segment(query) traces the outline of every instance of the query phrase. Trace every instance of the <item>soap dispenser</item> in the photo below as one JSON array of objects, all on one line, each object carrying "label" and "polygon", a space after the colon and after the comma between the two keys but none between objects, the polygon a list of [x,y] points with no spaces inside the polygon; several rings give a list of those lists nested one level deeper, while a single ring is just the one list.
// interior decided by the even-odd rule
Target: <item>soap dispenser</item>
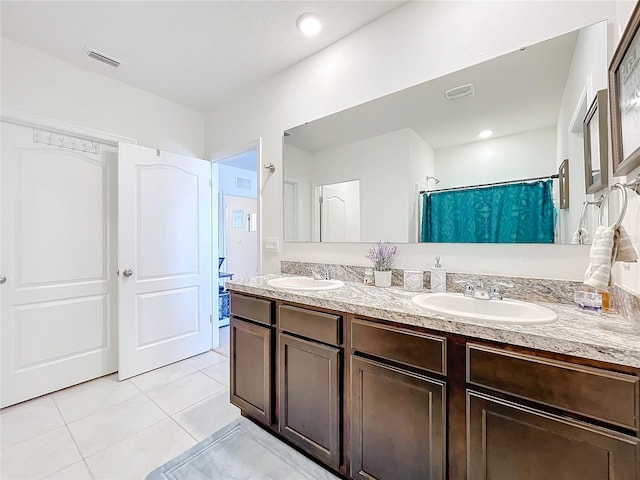
[{"label": "soap dispenser", "polygon": [[440,263],[440,257],[436,255],[435,260],[435,264],[430,270],[431,282],[430,280],[431,288],[431,292],[446,292],[446,270]]}]

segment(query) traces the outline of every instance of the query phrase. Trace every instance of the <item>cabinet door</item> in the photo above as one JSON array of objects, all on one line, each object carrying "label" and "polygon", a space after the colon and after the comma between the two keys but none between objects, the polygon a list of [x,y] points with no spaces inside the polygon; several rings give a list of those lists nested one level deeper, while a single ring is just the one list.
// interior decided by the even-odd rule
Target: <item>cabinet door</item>
[{"label": "cabinet door", "polygon": [[629,480],[636,479],[636,472],[638,456],[638,439],[609,430],[566,418],[552,415],[485,395],[467,391],[468,437],[468,480],[475,480]]},{"label": "cabinet door", "polygon": [[230,392],[231,402],[253,418],[270,426],[272,415],[272,363],[271,359],[272,329],[244,321],[232,316],[230,322],[231,329],[230,334]]},{"label": "cabinet door", "polygon": [[444,479],[446,459],[445,408],[445,386],[444,382],[351,355],[351,478],[358,479],[396,480],[401,479]]},{"label": "cabinet door", "polygon": [[340,462],[340,350],[320,343],[303,340],[280,332],[279,342],[279,432],[291,441],[333,468],[338,469]]}]

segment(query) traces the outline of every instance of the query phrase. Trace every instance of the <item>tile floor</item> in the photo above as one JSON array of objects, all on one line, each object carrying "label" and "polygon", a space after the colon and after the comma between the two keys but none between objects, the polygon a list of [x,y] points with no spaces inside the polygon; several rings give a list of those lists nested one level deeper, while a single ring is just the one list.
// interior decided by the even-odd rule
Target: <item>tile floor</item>
[{"label": "tile floor", "polygon": [[239,410],[229,403],[228,327],[221,330],[221,348],[176,363],[120,382],[114,374],[0,410],[0,478],[7,480],[57,479],[64,480],[106,479],[110,480],[143,479],[149,471],[176,456],[239,416]]}]

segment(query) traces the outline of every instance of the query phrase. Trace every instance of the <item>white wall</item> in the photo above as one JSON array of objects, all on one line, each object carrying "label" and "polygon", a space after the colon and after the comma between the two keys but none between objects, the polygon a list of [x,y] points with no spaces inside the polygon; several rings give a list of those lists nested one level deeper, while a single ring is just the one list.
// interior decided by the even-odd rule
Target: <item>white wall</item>
[{"label": "white wall", "polygon": [[[263,177],[263,237],[282,238],[282,134],[286,129],[503,54],[604,19],[615,23],[619,4],[605,0],[588,2],[560,1],[466,2],[433,1],[408,3],[257,87],[243,92],[207,115],[207,155],[263,137],[263,163],[273,162],[277,169],[273,177]],[[426,267],[434,255],[441,254],[443,263],[449,270],[564,279],[582,279],[587,264],[588,247],[571,246],[475,245],[414,245],[400,245],[397,266],[402,267]],[[278,272],[281,259],[333,262],[366,265],[366,245],[322,245],[283,243],[280,255],[264,254],[263,272]]]},{"label": "white wall", "polygon": [[412,130],[409,132],[409,162],[407,180],[405,191],[408,197],[407,201],[409,206],[408,216],[406,221],[409,227],[408,238],[410,242],[417,242],[419,239],[421,222],[422,202],[423,197],[419,192],[428,189],[426,176],[435,176],[435,153],[432,147],[428,144]]},{"label": "white wall", "polygon": [[[284,178],[297,185],[298,206],[297,210],[292,209],[290,213],[291,217],[296,216],[298,224],[296,241],[310,242],[312,237],[311,212],[312,198],[313,194],[312,189],[312,170],[313,156],[308,152],[289,144],[285,144],[283,152],[288,161],[284,166]],[[294,221],[293,217],[287,221]]]},{"label": "white wall", "polygon": [[360,238],[372,243],[381,239],[396,242],[408,242],[408,230],[407,226],[408,206],[405,196],[393,193],[405,191],[409,149],[409,130],[406,129],[319,151],[313,154],[312,169],[312,180],[315,185],[326,184],[355,180],[360,180],[360,193],[361,197],[360,210],[361,219]]},{"label": "white wall", "polygon": [[[360,238],[367,242],[376,242],[381,239],[396,242],[416,241],[418,195],[416,185],[424,186],[426,175],[433,175],[433,151],[411,128],[392,132],[310,153],[288,144],[284,144],[285,162],[285,180],[297,182],[305,197],[309,188],[312,194],[316,186],[355,180],[360,180]],[[312,219],[311,204],[303,197],[304,203],[300,203],[302,218]],[[299,241],[308,241],[312,237],[304,236]]]},{"label": "white wall", "polygon": [[[557,124],[557,166],[565,159],[569,159],[569,209],[559,210],[560,236],[561,242],[569,242],[577,229],[585,197],[593,201],[594,195],[585,196],[584,160],[584,148],[582,130],[582,121],[598,90],[606,89],[608,85],[607,72],[601,65],[608,65],[607,41],[607,24],[598,24],[589,29],[581,31],[578,37],[563,96]],[[593,238],[592,222],[596,208],[589,206],[587,210],[589,236]],[[577,117],[578,106],[585,103],[585,108]],[[577,132],[573,127],[574,122],[578,124]]]},{"label": "white wall", "polygon": [[1,106],[106,132],[136,139],[138,144],[175,153],[204,158],[204,114],[147,92],[92,72],[82,69],[38,51],[2,37],[1,46]]},{"label": "white wall", "polygon": [[556,156],[556,127],[549,127],[534,130],[436,150],[435,155],[435,176],[441,181],[434,189],[490,183],[525,178],[550,175],[557,173]]}]

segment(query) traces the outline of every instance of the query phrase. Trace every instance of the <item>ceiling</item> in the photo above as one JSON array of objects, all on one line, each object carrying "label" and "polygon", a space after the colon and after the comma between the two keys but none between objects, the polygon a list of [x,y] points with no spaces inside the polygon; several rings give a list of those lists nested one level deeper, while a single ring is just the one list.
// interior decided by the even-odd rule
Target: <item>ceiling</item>
[{"label": "ceiling", "polygon": [[[289,130],[285,142],[312,152],[407,128],[414,129],[434,150],[478,141],[478,135],[482,130],[491,129],[497,137],[556,125],[578,33],[575,31],[481,63],[407,89],[383,97]],[[475,95],[452,101],[446,100],[445,91],[466,84],[474,84]]]},{"label": "ceiling", "polygon": [[[96,72],[204,112],[245,88],[259,83],[315,53],[405,3],[401,1],[222,1],[13,1],[1,0],[0,5],[2,36],[64,60],[77,66]],[[315,37],[306,37],[297,30],[295,24],[297,17],[306,12],[315,12],[323,19],[324,29]],[[89,58],[85,53],[87,45],[125,63],[118,68],[110,67]]]}]

